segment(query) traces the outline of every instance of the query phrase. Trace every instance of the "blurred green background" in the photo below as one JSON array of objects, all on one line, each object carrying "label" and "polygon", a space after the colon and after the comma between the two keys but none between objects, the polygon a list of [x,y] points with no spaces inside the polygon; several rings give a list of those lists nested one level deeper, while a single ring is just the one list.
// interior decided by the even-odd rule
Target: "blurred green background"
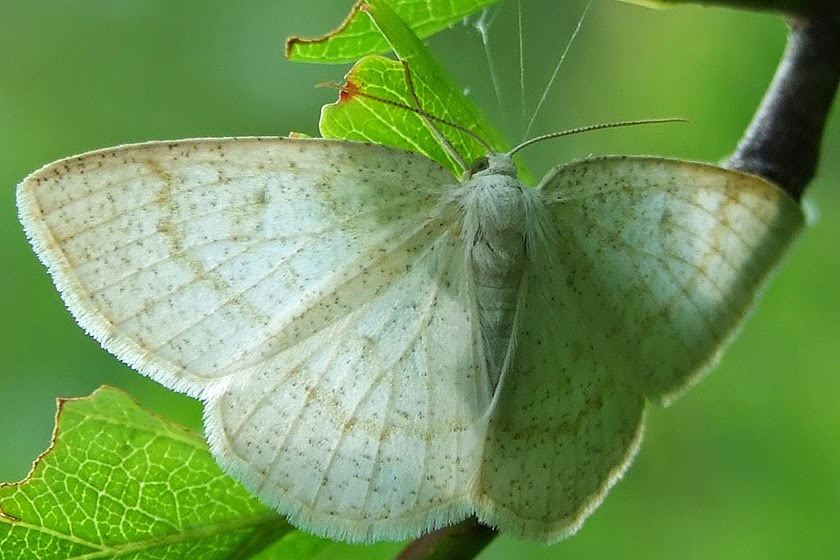
[{"label": "blurred green background", "polygon": [[[168,0],[0,0],[0,397],[0,480],[18,481],[49,442],[56,396],[84,396],[103,383],[125,388],[151,409],[199,431],[201,406],[133,373],[104,352],[75,325],[27,244],[15,217],[14,187],[27,173],[57,158],[119,143],[202,136],[317,134],[318,107],[334,99],[335,91],[312,88],[318,81],[339,81],[348,67],[292,65],[282,58],[283,39],[290,34],[309,36],[325,32],[343,19],[352,0],[301,2],[274,0],[179,2]],[[485,560],[526,553],[528,558],[743,558],[840,557],[840,409],[836,404],[840,396],[840,266],[835,241],[840,238],[840,119],[835,111],[827,133],[819,174],[807,193],[817,219],[795,247],[744,330],[713,374],[668,410],[650,408],[644,445],[633,467],[577,536],[549,548],[501,537],[480,557]],[[537,177],[558,162],[590,154],[648,153],[716,162],[732,150],[764,91],[784,45],[785,27],[780,17],[695,7],[656,12],[607,0],[595,0],[531,135],[597,122],[681,115],[694,123],[609,131],[545,143],[528,150],[524,159]],[[514,142],[522,136],[522,106],[534,106],[586,3],[578,1],[555,2],[523,1],[524,97],[520,89],[516,4],[504,6],[493,21],[489,44],[502,88],[501,104],[494,97],[483,45],[473,27],[461,25],[429,40],[432,48]]]}]

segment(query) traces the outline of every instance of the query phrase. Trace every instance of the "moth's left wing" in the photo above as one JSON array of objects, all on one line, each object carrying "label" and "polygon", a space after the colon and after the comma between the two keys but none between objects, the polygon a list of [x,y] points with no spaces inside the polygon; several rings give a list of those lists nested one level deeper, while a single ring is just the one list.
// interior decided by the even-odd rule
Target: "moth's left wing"
[{"label": "moth's left wing", "polygon": [[[263,138],[218,138],[144,143],[100,150],[54,162],[27,177],[18,188],[17,199],[21,222],[38,256],[48,268],[62,297],[79,324],[115,356],[166,386],[199,398],[209,385],[300,341],[369,299],[378,286],[359,272],[374,267],[386,249],[415,230],[422,219],[433,215],[447,189],[456,183],[450,173],[426,157],[378,145],[319,139]],[[327,296],[340,299],[336,306]]]},{"label": "moth's left wing", "polygon": [[358,541],[407,538],[463,518],[470,512],[470,490],[480,459],[485,414],[493,392],[477,340],[476,300],[459,224],[463,217],[451,190],[456,187],[451,173],[425,157],[384,146],[322,139],[230,138],[147,143],[98,151],[53,163],[27,178],[17,191],[20,215],[29,237],[77,321],[109,351],[159,382],[204,400],[206,435],[218,462],[264,501],[286,514],[299,526],[327,536]]}]

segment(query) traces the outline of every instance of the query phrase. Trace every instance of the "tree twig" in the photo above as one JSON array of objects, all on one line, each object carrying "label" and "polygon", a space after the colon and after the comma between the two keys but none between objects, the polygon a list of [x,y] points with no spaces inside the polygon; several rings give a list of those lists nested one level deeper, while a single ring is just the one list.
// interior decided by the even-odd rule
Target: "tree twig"
[{"label": "tree twig", "polygon": [[399,555],[396,560],[470,560],[474,558],[497,536],[497,532],[489,527],[479,524],[476,518],[472,517],[458,524],[428,533],[410,543]]},{"label": "tree twig", "polygon": [[[756,174],[778,184],[795,198],[799,198],[816,171],[825,124],[840,81],[840,6],[818,16],[789,18],[788,44],[770,86],[753,119],[735,151],[723,165],[727,168]],[[474,558],[497,536],[496,531],[478,523],[474,517],[462,523],[427,534],[409,544],[396,560],[468,560]]]},{"label": "tree twig", "polygon": [[723,165],[727,168],[756,174],[778,184],[797,200],[815,173],[819,157],[821,141],[829,111],[840,81],[840,7],[834,7],[833,11],[810,17],[792,17],[788,20],[790,29],[786,49],[767,92],[736,150]]}]

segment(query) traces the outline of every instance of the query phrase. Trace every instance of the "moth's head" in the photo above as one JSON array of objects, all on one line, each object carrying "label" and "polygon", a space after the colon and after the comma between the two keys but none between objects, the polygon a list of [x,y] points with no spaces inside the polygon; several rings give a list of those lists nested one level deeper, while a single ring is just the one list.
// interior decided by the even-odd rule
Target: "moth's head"
[{"label": "moth's head", "polygon": [[487,175],[502,175],[517,178],[517,170],[512,158],[509,154],[491,152],[475,160],[465,174],[463,180],[465,181],[477,177]]}]

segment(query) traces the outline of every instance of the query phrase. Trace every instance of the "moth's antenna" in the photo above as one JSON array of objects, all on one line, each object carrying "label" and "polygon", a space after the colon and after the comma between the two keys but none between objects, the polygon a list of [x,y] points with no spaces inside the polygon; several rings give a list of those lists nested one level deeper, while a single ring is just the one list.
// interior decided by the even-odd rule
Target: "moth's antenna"
[{"label": "moth's antenna", "polygon": [[526,117],[525,87],[524,64],[524,49],[523,26],[523,21],[521,0],[518,0],[517,4],[518,16],[518,47],[520,79],[520,102],[522,119],[520,123],[520,131]]},{"label": "moth's antenna", "polygon": [[538,136],[521,143],[509,151],[507,155],[512,156],[517,152],[528,146],[545,140],[582,133],[598,130],[631,126],[641,125],[683,122],[688,123],[692,121],[682,118],[663,118],[661,119],[646,119],[627,121],[622,121],[611,123],[604,123],[575,128],[569,130],[550,133]]},{"label": "moth's antenna", "polygon": [[539,113],[547,98],[548,94],[552,87],[571,47],[574,43],[591,6],[591,0],[584,9],[577,23],[576,27],[568,41],[563,52],[556,65],[552,75],[543,91],[542,95],[538,103],[533,112],[525,130],[524,137],[528,136]]}]

